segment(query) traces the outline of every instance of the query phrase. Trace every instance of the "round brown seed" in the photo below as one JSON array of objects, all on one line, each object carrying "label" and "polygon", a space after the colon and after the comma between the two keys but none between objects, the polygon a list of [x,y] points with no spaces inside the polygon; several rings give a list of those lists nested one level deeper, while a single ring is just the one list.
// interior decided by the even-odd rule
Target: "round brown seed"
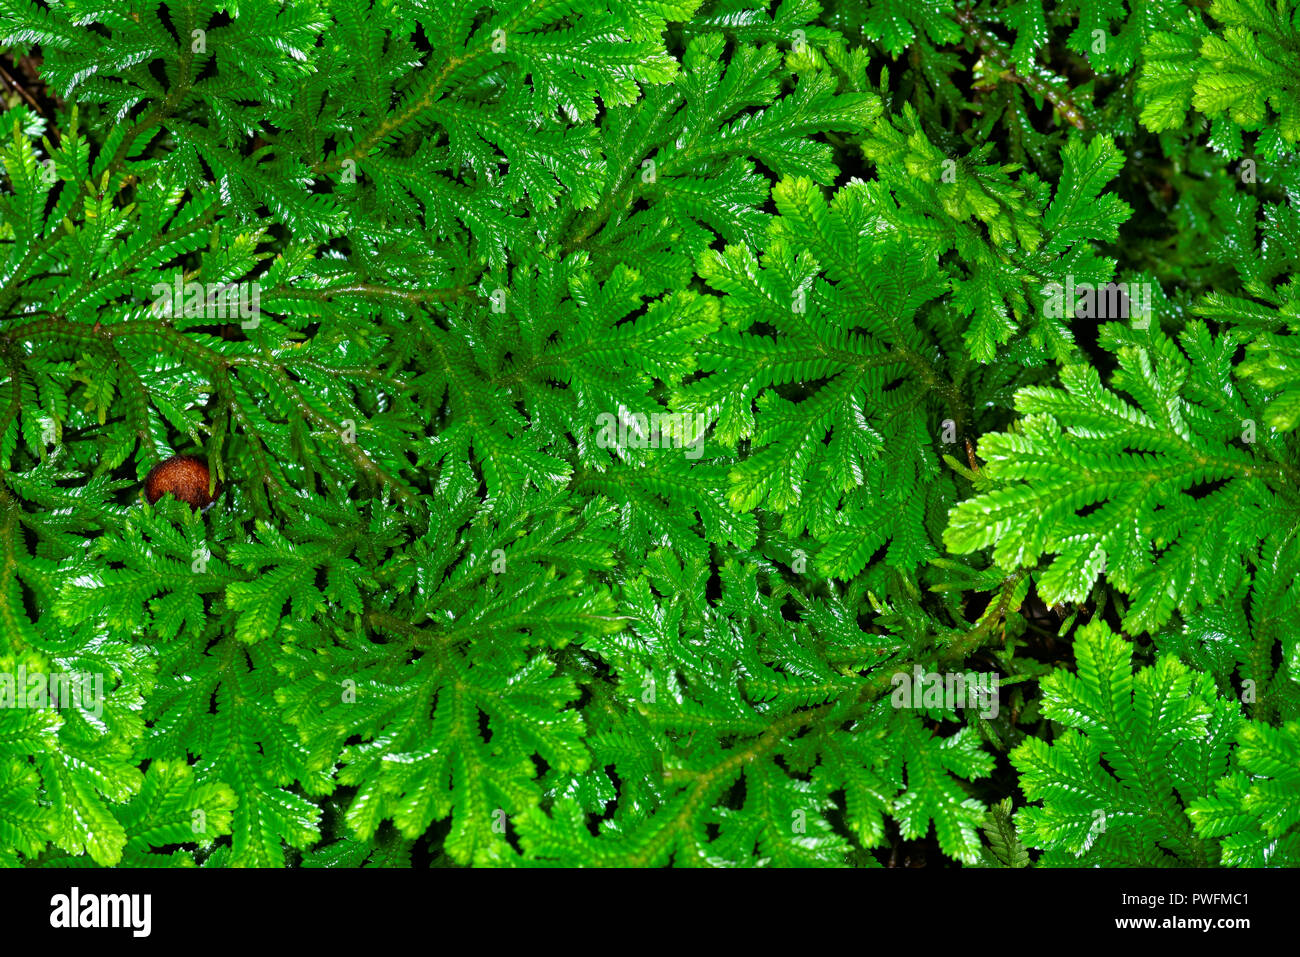
[{"label": "round brown seed", "polygon": [[209,470],[207,464],[197,457],[186,455],[177,455],[155,466],[145,479],[145,491],[147,499],[152,505],[168,493],[197,509],[206,509],[220,493],[220,484],[209,494]]}]

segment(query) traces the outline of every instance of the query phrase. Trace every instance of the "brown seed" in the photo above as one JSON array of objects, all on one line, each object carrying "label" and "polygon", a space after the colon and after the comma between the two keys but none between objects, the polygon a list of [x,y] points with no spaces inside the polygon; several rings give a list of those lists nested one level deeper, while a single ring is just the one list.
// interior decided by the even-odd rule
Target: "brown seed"
[{"label": "brown seed", "polygon": [[152,468],[145,481],[145,494],[151,505],[168,493],[197,509],[206,509],[221,491],[219,482],[213,494],[209,495],[209,470],[207,464],[197,457],[186,455],[177,455]]}]

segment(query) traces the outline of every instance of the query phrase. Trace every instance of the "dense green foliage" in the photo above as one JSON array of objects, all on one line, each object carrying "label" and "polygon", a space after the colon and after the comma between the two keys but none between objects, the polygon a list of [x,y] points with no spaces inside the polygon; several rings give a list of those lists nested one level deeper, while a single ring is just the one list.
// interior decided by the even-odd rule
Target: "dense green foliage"
[{"label": "dense green foliage", "polygon": [[[0,865],[400,866],[416,864],[1152,866],[1300,866],[1300,243],[1300,9],[1289,0],[1015,0],[777,0],[242,0],[0,0],[0,63],[11,78],[0,104],[0,674],[91,674],[103,679],[102,707],[0,707]],[[209,510],[142,496],[146,473],[177,452],[206,458],[221,494]],[[984,704],[898,695],[898,677],[928,672],[1001,682]],[[187,283],[203,295],[159,306]]]}]

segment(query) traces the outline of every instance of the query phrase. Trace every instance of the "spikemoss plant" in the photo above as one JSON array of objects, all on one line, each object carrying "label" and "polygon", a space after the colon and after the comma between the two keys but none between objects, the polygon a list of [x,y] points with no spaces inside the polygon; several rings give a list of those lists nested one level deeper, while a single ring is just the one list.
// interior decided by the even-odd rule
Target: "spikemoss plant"
[{"label": "spikemoss plant", "polygon": [[[1300,865],[1300,441],[1299,13],[1291,2],[838,0],[294,0],[288,4],[190,0],[0,0],[0,63],[12,80],[0,101],[0,865],[669,865]],[[221,493],[210,510],[143,494],[146,475],[172,455],[196,455]]]}]

